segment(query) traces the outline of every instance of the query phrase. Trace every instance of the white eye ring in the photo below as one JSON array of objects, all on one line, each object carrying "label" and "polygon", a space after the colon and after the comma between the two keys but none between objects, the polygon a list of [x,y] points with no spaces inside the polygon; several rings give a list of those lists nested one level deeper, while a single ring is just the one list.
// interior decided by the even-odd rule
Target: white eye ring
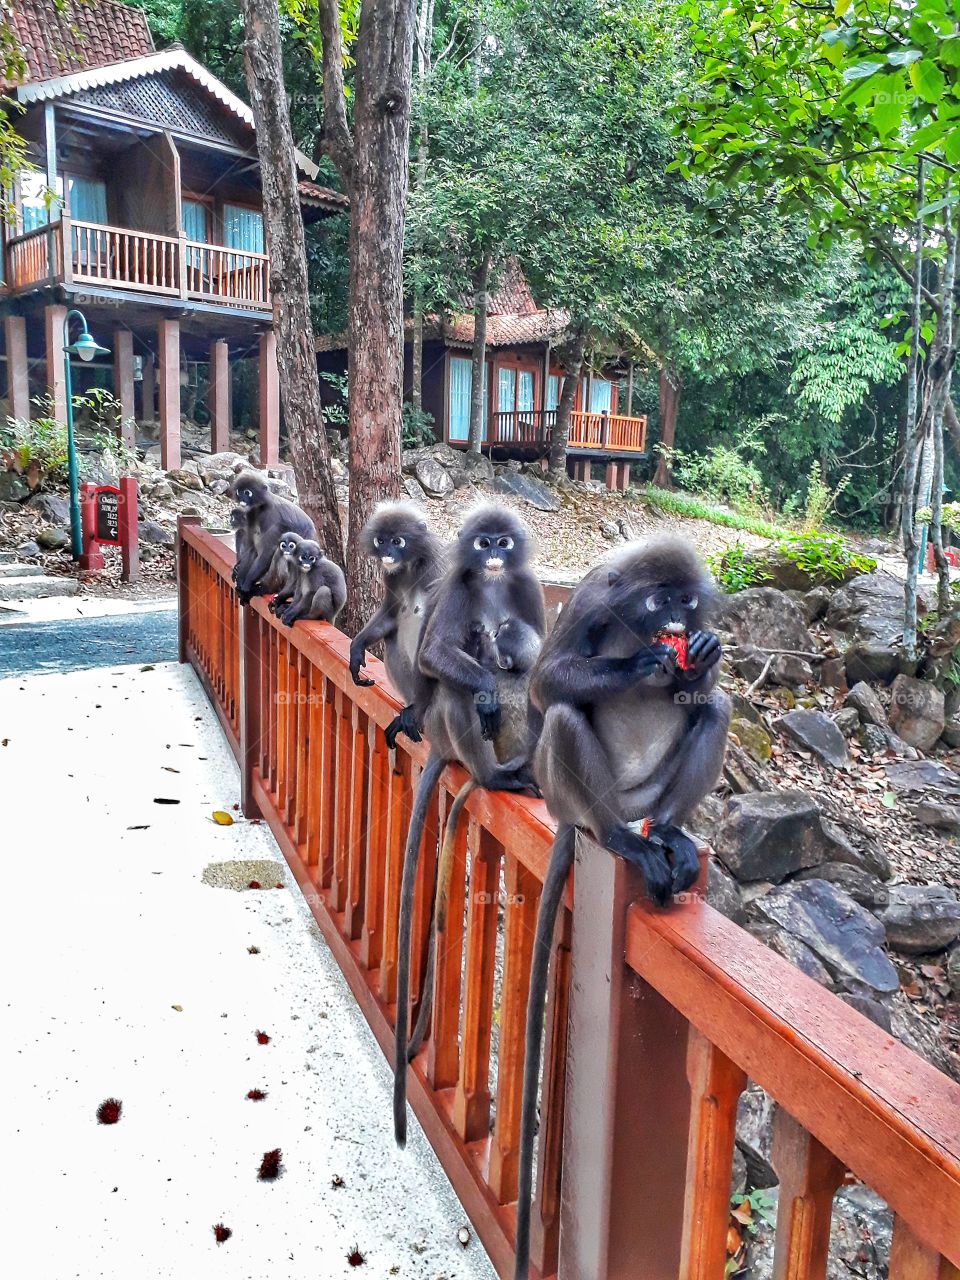
[{"label": "white eye ring", "polygon": [[508,550],[512,549],[514,545],[514,540],[510,536],[506,536],[498,539],[498,546],[503,549]]},{"label": "white eye ring", "polygon": [[691,609],[696,609],[698,604],[698,599],[697,595],[693,594],[688,597],[687,603],[687,607]]},{"label": "white eye ring", "polygon": [[475,550],[484,550],[489,549],[490,543],[490,538],[483,536],[478,536],[474,541],[473,545]]},{"label": "white eye ring", "polygon": [[658,608],[658,600],[656,595],[648,595],[645,600],[645,606],[648,611],[653,612]]},{"label": "white eye ring", "polygon": [[405,539],[401,536],[395,537],[394,544],[399,548],[405,547]]}]

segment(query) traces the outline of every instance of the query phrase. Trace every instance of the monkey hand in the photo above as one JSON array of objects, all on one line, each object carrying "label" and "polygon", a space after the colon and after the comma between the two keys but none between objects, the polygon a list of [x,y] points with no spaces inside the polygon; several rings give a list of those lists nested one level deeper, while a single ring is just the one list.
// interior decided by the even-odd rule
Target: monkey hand
[{"label": "monkey hand", "polygon": [[395,749],[398,734],[404,733],[412,742],[419,742],[423,739],[413,707],[408,705],[404,707],[401,711],[384,730],[384,735],[388,748]]},{"label": "monkey hand", "polygon": [[354,645],[351,645],[349,660],[349,667],[352,678],[356,686],[372,686],[375,682],[371,679],[360,675],[361,668],[363,667],[365,655],[365,650]]},{"label": "monkey hand", "polygon": [[710,632],[698,631],[691,634],[688,641],[687,652],[687,667],[684,673],[689,678],[698,678],[702,676],[720,661],[721,653],[721,645],[716,635]]},{"label": "monkey hand", "polygon": [[475,695],[474,700],[481,727],[481,734],[484,739],[489,741],[494,739],[499,731],[501,719],[501,710],[496,690],[480,690]]},{"label": "monkey hand", "polygon": [[676,656],[675,651],[669,646],[661,643],[657,643],[641,648],[633,657],[634,673],[637,679],[645,679],[653,675],[672,672],[675,665]]}]

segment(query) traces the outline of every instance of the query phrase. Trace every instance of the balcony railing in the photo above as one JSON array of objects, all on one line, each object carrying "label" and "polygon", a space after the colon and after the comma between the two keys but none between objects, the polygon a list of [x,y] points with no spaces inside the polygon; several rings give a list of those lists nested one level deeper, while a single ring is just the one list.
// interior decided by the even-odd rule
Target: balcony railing
[{"label": "balcony railing", "polygon": [[263,310],[271,307],[269,260],[266,254],[187,240],[184,235],[174,236],[77,220],[66,217],[8,241],[6,252],[6,277],[10,293],[19,293],[52,283],[92,285]]},{"label": "balcony railing", "polygon": [[[641,453],[645,450],[646,417],[639,417],[572,411],[568,449],[616,453]],[[540,409],[491,413],[489,423],[488,444],[492,446],[517,446],[543,452],[548,449],[557,414],[556,409],[545,410]]]},{"label": "balcony railing", "polygon": [[[584,1280],[719,1280],[725,1273],[737,1100],[749,1078],[777,1103],[771,1160],[779,1179],[774,1272],[778,1280],[824,1280],[834,1193],[843,1182],[861,1182],[884,1198],[894,1215],[888,1280],[956,1280],[960,1259],[960,1086],[706,904],[699,893],[663,912],[646,905],[635,870],[583,838],[553,942],[542,1073],[531,1280],[560,1275]],[[412,794],[428,744],[387,746],[382,732],[400,706],[375,658],[366,664],[377,685],[357,688],[349,677],[349,639],[327,623],[280,625],[260,598],[241,610],[231,582],[233,552],[184,516],[179,526],[180,658],[194,666],[239,760],[242,813],[266,819],[364,1016],[388,1057],[392,1056],[400,869]],[[431,1032],[409,1072],[409,1100],[501,1277],[511,1276],[526,1002],[536,913],[554,827],[542,801],[476,789],[457,837],[450,912],[437,951]],[[419,995],[439,828],[465,774],[453,765],[444,774],[429,820],[415,903],[412,992]],[[400,1156],[382,1178],[403,1176]]]}]

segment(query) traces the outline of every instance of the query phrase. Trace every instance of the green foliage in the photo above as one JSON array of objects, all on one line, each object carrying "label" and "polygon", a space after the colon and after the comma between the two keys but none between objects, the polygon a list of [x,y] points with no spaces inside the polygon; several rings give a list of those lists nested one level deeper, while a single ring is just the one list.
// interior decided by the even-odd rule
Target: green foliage
[{"label": "green foliage", "polygon": [[776,1202],[767,1190],[755,1189],[748,1193],[732,1193],[730,1199],[731,1208],[737,1221],[752,1235],[756,1235],[761,1225],[774,1226],[776,1222],[775,1212]]},{"label": "green foliage", "polygon": [[401,444],[403,449],[418,448],[432,443],[436,440],[433,430],[434,420],[432,415],[421,408],[416,407],[411,403],[404,403],[402,412],[401,433]]},{"label": "green foliage", "polygon": [[326,423],[332,427],[346,426],[348,419],[348,402],[349,380],[347,374],[341,374],[325,371],[321,371],[319,375],[321,380],[329,385],[335,393],[335,399],[324,402],[324,416]]},{"label": "green foliage", "polygon": [[849,482],[847,476],[842,477],[838,485],[833,488],[826,484],[822,476],[821,465],[817,459],[811,465],[804,505],[803,530],[805,534],[812,534],[822,529],[830,514],[835,510],[837,500]]},{"label": "green foliage", "polygon": [[749,532],[761,537],[772,539],[789,536],[789,530],[758,517],[753,517],[713,506],[701,499],[685,494],[648,485],[639,489],[639,497],[649,505],[670,514],[693,519],[702,519],[715,524]]},{"label": "green foliage", "polygon": [[67,473],[67,431],[66,426],[47,414],[28,420],[7,417],[6,424],[0,427],[0,454],[7,460],[7,470],[12,468],[24,474],[34,464],[44,475],[52,480],[64,480]]},{"label": "green foliage", "polygon": [[[960,502],[946,502],[942,504],[941,517],[941,524],[942,528],[960,532]],[[920,508],[916,513],[917,523],[923,525],[929,525],[932,515],[931,507]]]},{"label": "green foliage", "polygon": [[798,566],[811,580],[842,580],[852,569],[861,574],[873,572],[877,563],[875,559],[854,551],[840,535],[808,532],[796,535],[789,535],[779,544],[778,551],[787,559]]},{"label": "green foliage", "polygon": [[708,555],[706,559],[710,569],[722,590],[728,594],[733,594],[741,590],[760,585],[769,580],[769,575],[756,558],[742,543],[737,542],[720,554]]},{"label": "green foliage", "polygon": [[724,443],[711,446],[704,454],[685,454],[678,450],[673,453],[673,466],[675,477],[683,489],[725,503],[742,512],[755,513],[763,506],[765,498],[762,476],[756,464],[745,456],[748,452],[763,453],[763,448],[755,428],[741,437],[733,446]]}]

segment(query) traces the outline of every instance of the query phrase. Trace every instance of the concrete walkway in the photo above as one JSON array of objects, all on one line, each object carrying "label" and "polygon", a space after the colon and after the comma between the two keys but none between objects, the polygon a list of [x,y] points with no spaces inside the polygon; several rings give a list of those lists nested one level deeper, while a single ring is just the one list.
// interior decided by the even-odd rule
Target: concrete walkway
[{"label": "concrete walkway", "polygon": [[[473,1234],[465,1250],[457,1240],[466,1217],[416,1125],[402,1154],[393,1145],[387,1065],[358,1012],[265,825],[217,826],[210,814],[233,808],[238,774],[206,701],[189,670],[167,663],[146,671],[128,667],[0,680],[0,782],[4,883],[0,913],[3,1108],[0,1201],[3,1207],[5,1274],[36,1280],[217,1280],[331,1280],[343,1276],[491,1279],[494,1273]],[[208,887],[201,878],[209,864],[248,859],[272,860],[262,891]],[[263,1153],[280,1147],[283,1173],[275,1183],[257,1180]],[[111,1096],[123,1101],[121,1120],[111,1127],[96,1123],[97,1106]],[[218,1246],[212,1228],[222,1222],[233,1234]],[[358,1267],[347,1260],[355,1246],[366,1260]],[[266,1091],[263,1101],[246,1100],[254,1087]]]}]

